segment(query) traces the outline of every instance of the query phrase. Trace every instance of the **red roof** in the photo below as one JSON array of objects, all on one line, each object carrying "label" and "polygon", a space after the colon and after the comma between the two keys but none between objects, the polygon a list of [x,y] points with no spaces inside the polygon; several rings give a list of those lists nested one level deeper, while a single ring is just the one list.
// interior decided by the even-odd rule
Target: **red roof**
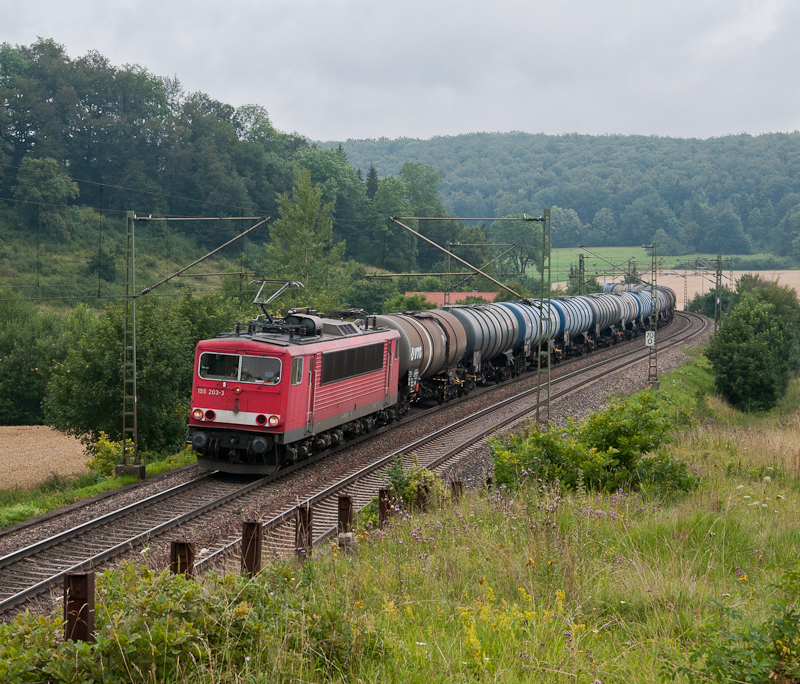
[{"label": "red roof", "polygon": [[[479,297],[489,302],[493,302],[498,293],[496,292],[451,292],[449,295],[449,304],[456,304],[461,302],[468,297]],[[408,297],[414,295],[423,295],[427,301],[435,304],[440,307],[445,305],[445,292],[406,292],[404,296]]]}]

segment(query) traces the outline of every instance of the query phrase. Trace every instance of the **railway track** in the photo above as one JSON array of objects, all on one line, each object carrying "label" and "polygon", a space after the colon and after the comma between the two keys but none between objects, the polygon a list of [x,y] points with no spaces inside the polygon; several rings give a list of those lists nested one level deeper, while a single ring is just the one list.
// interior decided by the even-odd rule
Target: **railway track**
[{"label": "railway track", "polygon": [[[308,465],[308,461],[280,473],[244,484],[239,480],[205,476],[140,501],[0,558],[0,615],[17,608],[30,598],[46,592],[68,572],[93,568],[150,542],[166,532],[215,510],[233,508],[266,488],[277,489],[298,468]],[[352,495],[356,510],[366,505],[385,484],[385,468],[399,455],[407,467],[415,457],[420,465],[432,469],[440,468],[461,451],[495,431],[525,418],[536,406],[535,386],[479,411],[362,468],[304,498],[300,504],[314,509],[315,543],[336,533],[339,494]],[[646,357],[648,351],[638,346],[582,369],[562,374],[552,380],[552,388],[560,387],[550,398],[557,399],[608,373],[630,364],[632,357]],[[263,523],[267,551],[284,555],[294,550],[294,520],[297,504],[293,504]],[[234,536],[210,549],[204,549],[196,563],[199,569],[238,553],[239,537]],[[678,313],[691,321],[689,328],[672,332],[659,340],[659,348],[674,346],[701,332],[706,324],[703,318]],[[431,409],[414,415],[415,419],[439,409]]]}]

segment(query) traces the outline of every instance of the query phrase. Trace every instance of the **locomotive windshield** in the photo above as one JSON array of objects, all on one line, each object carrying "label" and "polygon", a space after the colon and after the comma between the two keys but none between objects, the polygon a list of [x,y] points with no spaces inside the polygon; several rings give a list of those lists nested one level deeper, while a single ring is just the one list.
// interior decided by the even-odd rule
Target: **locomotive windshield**
[{"label": "locomotive windshield", "polygon": [[282,365],[280,359],[269,357],[244,356],[225,354],[203,353],[200,358],[199,371],[200,378],[210,380],[220,380],[275,384],[280,383],[281,369]]},{"label": "locomotive windshield", "polygon": [[243,356],[241,359],[241,381],[246,382],[255,382],[271,384],[277,384],[280,380],[281,366],[281,362],[278,358]]},{"label": "locomotive windshield", "polygon": [[201,378],[212,380],[238,380],[239,362],[240,356],[234,355],[203,353],[200,358],[199,374]]}]

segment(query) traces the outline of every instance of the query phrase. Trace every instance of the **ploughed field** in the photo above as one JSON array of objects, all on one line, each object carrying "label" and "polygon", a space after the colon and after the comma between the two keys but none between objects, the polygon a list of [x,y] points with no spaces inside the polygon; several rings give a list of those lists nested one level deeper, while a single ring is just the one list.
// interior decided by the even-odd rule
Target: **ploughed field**
[{"label": "ploughed field", "polygon": [[0,489],[30,489],[41,483],[53,474],[63,476],[80,474],[88,471],[85,464],[89,457],[85,454],[83,445],[75,438],[67,436],[47,426],[0,426]]}]

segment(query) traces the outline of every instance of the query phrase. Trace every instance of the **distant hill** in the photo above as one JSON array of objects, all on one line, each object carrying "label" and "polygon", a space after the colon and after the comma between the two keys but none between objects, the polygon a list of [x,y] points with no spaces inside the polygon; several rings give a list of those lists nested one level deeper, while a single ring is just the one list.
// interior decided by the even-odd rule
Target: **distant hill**
[{"label": "distant hill", "polygon": [[756,250],[786,255],[800,255],[800,243],[793,245],[800,234],[800,134],[735,135],[705,140],[639,136],[544,135],[514,132],[510,133],[477,133],[421,140],[408,138],[317,143],[320,148],[342,146],[351,164],[366,174],[373,164],[381,177],[397,173],[407,159],[435,167],[442,175],[439,189],[446,209],[454,215],[496,217],[554,206],[575,211],[554,235],[554,244],[568,247],[581,241],[596,244],[639,244],[650,241],[660,229],[660,245],[674,253],[697,251],[744,253]]}]

